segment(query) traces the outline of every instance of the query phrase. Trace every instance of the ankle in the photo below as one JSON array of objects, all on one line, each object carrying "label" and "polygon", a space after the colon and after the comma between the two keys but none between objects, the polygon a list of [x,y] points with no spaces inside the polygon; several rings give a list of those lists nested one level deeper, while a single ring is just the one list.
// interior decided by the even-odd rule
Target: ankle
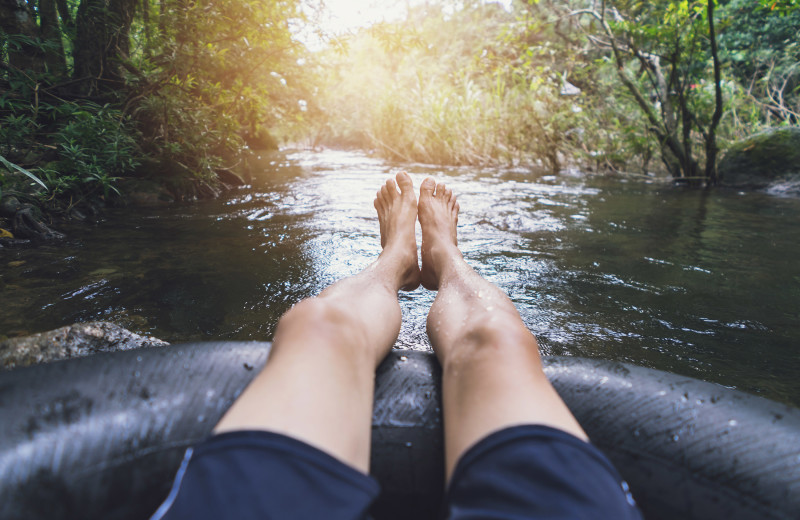
[{"label": "ankle", "polygon": [[372,265],[371,268],[374,274],[373,282],[385,288],[390,292],[396,295],[399,290],[412,290],[419,286],[420,276],[420,271],[415,254],[405,254],[401,252],[394,254],[385,250]]},{"label": "ankle", "polygon": [[457,271],[457,267],[463,262],[463,255],[455,244],[445,242],[431,246],[430,251],[431,267],[441,276],[445,274]]}]

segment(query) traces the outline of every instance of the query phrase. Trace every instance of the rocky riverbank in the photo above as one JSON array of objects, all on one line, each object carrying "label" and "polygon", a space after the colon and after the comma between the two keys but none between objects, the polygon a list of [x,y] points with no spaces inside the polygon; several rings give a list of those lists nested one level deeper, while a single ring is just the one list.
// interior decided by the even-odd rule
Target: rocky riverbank
[{"label": "rocky riverbank", "polygon": [[11,338],[0,342],[0,367],[10,369],[59,360],[86,356],[97,353],[169,345],[169,343],[156,338],[138,335],[113,323],[98,321],[83,323],[78,323],[49,331],[18,338]]}]

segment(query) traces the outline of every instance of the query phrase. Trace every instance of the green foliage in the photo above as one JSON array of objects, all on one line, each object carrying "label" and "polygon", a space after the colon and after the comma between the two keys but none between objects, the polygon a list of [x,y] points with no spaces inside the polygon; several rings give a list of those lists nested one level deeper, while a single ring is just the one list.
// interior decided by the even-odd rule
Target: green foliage
[{"label": "green foliage", "polygon": [[514,163],[534,160],[555,169],[559,167],[559,156],[567,146],[582,111],[574,100],[560,95],[563,79],[558,72],[544,65],[529,66],[518,59],[510,63],[504,61],[514,50],[504,34],[513,18],[498,5],[473,2],[451,13],[436,2],[411,10],[405,22],[378,26],[358,34],[349,43],[346,54],[330,50],[324,60],[330,64],[324,96],[318,103],[328,117],[317,129],[316,143],[373,147],[392,159],[454,164]]},{"label": "green foliage", "polygon": [[[42,96],[46,101],[39,99],[40,89],[38,80],[16,72],[7,77],[12,88],[0,93],[0,142],[1,162],[8,168],[23,174],[45,187],[48,193],[37,193],[43,202],[48,199],[55,207],[74,204],[95,199],[103,199],[119,192],[115,186],[118,176],[132,172],[141,157],[141,151],[136,142],[138,135],[130,118],[108,104],[102,105],[89,101],[72,101]],[[36,93],[34,106],[28,103],[25,96],[31,92]],[[29,169],[16,163],[33,166]]]},{"label": "green foliage", "polygon": [[762,9],[767,9],[771,11],[776,12],[782,15],[794,13],[800,10],[800,0],[759,0]]},{"label": "green foliage", "polygon": [[26,169],[21,167],[20,166],[9,161],[4,157],[0,155],[0,163],[10,170],[14,170],[19,172],[26,176],[46,189],[48,188],[38,177]]},{"label": "green foliage", "polygon": [[[250,150],[309,135],[313,144],[368,147],[394,159],[450,164],[537,163],[555,171],[574,160],[604,168],[649,171],[658,156],[672,175],[696,176],[714,138],[717,94],[709,43],[708,0],[514,1],[512,13],[492,1],[432,0],[408,9],[406,20],[365,28],[346,41],[337,40],[324,52],[311,53],[296,39],[294,29],[305,22],[305,0],[74,0],[47,23],[43,3],[34,14],[30,4],[14,4],[18,12],[31,14],[26,26],[13,16],[0,19],[0,40],[5,60],[0,76],[0,156],[46,183],[54,205],[105,200],[117,193],[117,179],[135,172],[183,186],[214,186],[219,170],[239,168]],[[772,124],[794,125],[800,116],[800,49],[795,37],[800,18],[799,0],[730,0],[720,4],[715,14],[724,69],[719,84],[726,103],[718,131],[723,144]],[[11,168],[29,183],[31,177]]]},{"label": "green foliage", "polygon": [[[581,161],[604,168],[649,172],[659,167],[655,159],[661,157],[665,171],[682,178],[706,175],[704,164],[717,139],[724,144],[776,122],[797,122],[796,98],[800,93],[794,78],[800,71],[795,35],[799,23],[795,0],[764,0],[760,3],[732,0],[716,9],[715,20],[723,65],[719,85],[725,107],[717,124],[717,92],[709,37],[708,2],[704,0],[619,0],[602,2],[540,0],[514,3],[514,17],[481,2],[449,2],[441,0],[410,10],[405,21],[364,30],[349,40],[345,51],[331,50],[322,58],[329,66],[319,107],[326,117],[315,126],[314,143],[371,147],[394,159],[460,164],[469,163],[536,161],[557,170],[564,161]],[[577,97],[561,95],[568,83],[581,89]],[[609,45],[612,40],[617,44],[618,61]]]},{"label": "green foliage", "polygon": [[[35,12],[26,4],[15,4],[16,16],[0,19],[0,41],[9,63],[0,70],[0,154],[36,172],[51,187],[50,200],[55,206],[98,202],[118,193],[117,179],[133,173],[146,157],[148,168],[138,172],[186,189],[191,197],[196,186],[213,187],[217,182],[217,171],[240,166],[249,149],[276,145],[272,135],[287,135],[304,122],[312,93],[304,46],[297,42],[289,25],[302,21],[301,0],[143,0],[78,0],[59,3],[59,15],[45,21],[44,4]],[[55,28],[62,38],[46,37]]]},{"label": "green foliage", "polygon": [[88,102],[79,105],[75,104],[65,107],[59,107],[62,111],[66,108],[70,111],[64,116],[65,122],[58,128],[55,140],[58,150],[58,159],[51,168],[43,170],[48,183],[56,195],[68,195],[74,198],[93,196],[109,197],[111,193],[120,194],[115,185],[119,175],[131,172],[139,163],[139,154],[136,138],[130,119],[123,116],[120,111],[107,105],[101,106]]},{"label": "green foliage", "polygon": [[11,113],[3,117],[0,129],[0,140],[6,153],[17,145],[28,142],[36,132],[40,125],[29,115],[24,113],[17,115]]},{"label": "green foliage", "polygon": [[[389,158],[439,163],[466,164],[536,162],[553,170],[579,158],[604,167],[646,169],[658,145],[634,102],[616,84],[613,67],[580,38],[584,29],[567,18],[560,3],[543,1],[520,6],[515,19],[496,5],[468,3],[451,12],[434,2],[410,12],[405,22],[380,26],[354,36],[345,53],[331,51],[324,58],[331,65],[324,97],[318,102],[328,118],[316,128],[315,143],[373,147]],[[655,26],[627,25],[640,39],[655,31]],[[655,25],[655,9],[641,7],[651,13]]]},{"label": "green foliage", "polygon": [[760,4],[742,0],[733,0],[724,6],[724,29],[720,36],[720,43],[723,57],[731,66],[731,71],[743,86],[743,95],[751,98],[752,105],[761,106],[757,118],[769,125],[782,124],[796,124],[800,118],[800,44],[797,39],[797,32],[800,27],[800,3],[792,0],[781,1],[765,0]]},{"label": "green foliage", "polygon": [[160,16],[169,22],[157,36],[147,37],[146,26],[137,27],[134,35],[144,41],[144,46],[133,56],[133,65],[144,74],[128,78],[134,87],[153,94],[145,95],[129,109],[144,135],[143,147],[148,153],[178,161],[199,180],[214,183],[217,168],[236,167],[245,149],[265,147],[271,141],[270,132],[278,133],[280,128],[293,126],[303,115],[299,101],[308,96],[307,69],[301,65],[306,49],[293,38],[288,26],[288,20],[303,18],[296,0],[249,1],[244,0],[202,1],[191,3],[166,3]]}]

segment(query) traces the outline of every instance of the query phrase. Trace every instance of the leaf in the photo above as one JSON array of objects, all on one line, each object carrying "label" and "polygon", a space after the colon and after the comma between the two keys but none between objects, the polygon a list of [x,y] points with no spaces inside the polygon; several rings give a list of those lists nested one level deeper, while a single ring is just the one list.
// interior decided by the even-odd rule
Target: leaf
[{"label": "leaf", "polygon": [[36,176],[29,171],[9,161],[0,155],[0,162],[8,168],[11,169],[16,170],[24,174],[39,184],[47,190],[48,189],[47,185]]}]

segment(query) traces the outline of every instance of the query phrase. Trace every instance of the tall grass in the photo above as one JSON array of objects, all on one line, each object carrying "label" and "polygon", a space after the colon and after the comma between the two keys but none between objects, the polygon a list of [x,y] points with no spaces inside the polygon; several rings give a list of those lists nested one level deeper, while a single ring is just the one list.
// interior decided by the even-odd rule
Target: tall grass
[{"label": "tall grass", "polygon": [[[373,32],[365,32],[350,41],[347,54],[334,55],[331,59],[337,62],[325,93],[320,102],[326,113],[325,125],[316,128],[318,144],[356,146],[370,148],[391,159],[453,165],[512,164],[523,162],[538,162],[556,171],[560,166],[559,156],[579,113],[575,108],[575,100],[560,97],[560,82],[545,71],[541,76],[478,73],[474,61],[481,49],[470,49],[466,55],[456,55],[450,60],[440,58],[448,49],[435,48],[424,32],[410,36],[411,43],[399,54],[396,49],[387,49],[384,41]],[[459,36],[454,33],[452,45]],[[445,30],[440,25],[437,34]]]}]

